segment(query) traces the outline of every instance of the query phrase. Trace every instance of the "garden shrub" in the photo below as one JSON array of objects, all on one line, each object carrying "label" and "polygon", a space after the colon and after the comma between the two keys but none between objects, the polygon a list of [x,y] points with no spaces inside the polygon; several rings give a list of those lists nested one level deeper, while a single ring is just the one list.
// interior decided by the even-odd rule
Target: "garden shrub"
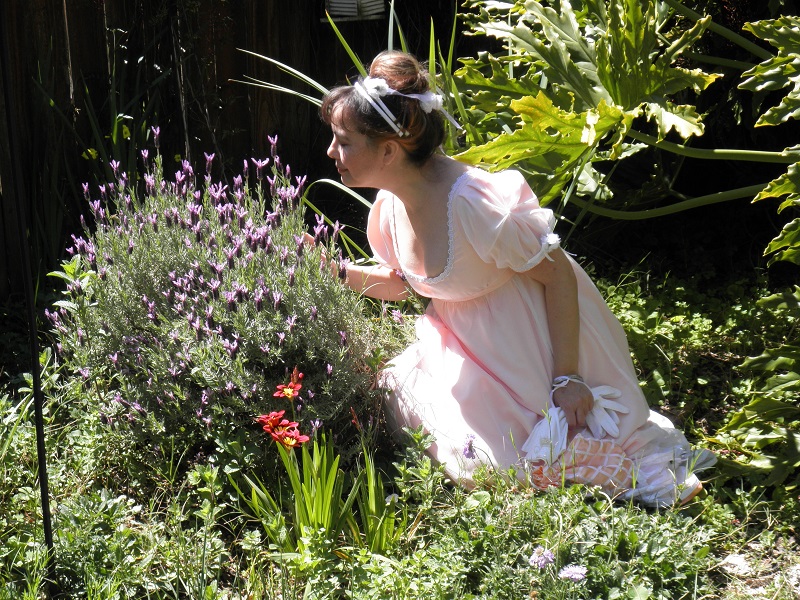
[{"label": "garden shrub", "polygon": [[188,161],[181,161],[172,181],[165,180],[163,158],[141,151],[146,169],[141,181],[134,181],[112,161],[116,180],[100,186],[95,195],[83,186],[97,226],[82,237],[73,236],[72,257],[56,275],[67,282],[64,296],[46,316],[53,322],[57,348],[66,369],[81,375],[88,406],[103,424],[109,469],[133,477],[144,466],[150,479],[157,473],[174,480],[175,473],[199,456],[215,456],[229,473],[253,463],[265,434],[257,429],[255,418],[260,414],[285,410],[307,435],[322,427],[331,432],[344,459],[360,448],[360,434],[351,422],[355,413],[364,424],[377,424],[381,393],[372,389],[374,374],[369,358],[392,349],[398,324],[336,281],[324,257],[333,253],[340,227],[329,228],[319,215],[313,230],[317,244],[306,243],[302,194],[305,178],[292,177],[289,166],[282,166],[274,145],[271,159],[244,161],[244,171],[229,183],[212,181],[213,155],[206,155],[206,174],[198,176]]}]

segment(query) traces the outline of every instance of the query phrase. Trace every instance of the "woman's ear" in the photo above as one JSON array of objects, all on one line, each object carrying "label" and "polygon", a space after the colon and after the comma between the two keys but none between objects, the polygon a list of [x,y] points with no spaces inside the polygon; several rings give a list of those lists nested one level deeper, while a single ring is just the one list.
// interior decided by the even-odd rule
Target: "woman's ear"
[{"label": "woman's ear", "polygon": [[404,151],[401,145],[395,139],[389,139],[383,141],[383,149],[381,157],[384,166],[390,166],[398,160]]}]

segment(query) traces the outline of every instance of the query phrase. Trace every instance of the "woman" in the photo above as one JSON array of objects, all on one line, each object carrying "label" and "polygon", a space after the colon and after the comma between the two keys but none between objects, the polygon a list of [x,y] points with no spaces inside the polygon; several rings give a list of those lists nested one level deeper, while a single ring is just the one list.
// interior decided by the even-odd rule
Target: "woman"
[{"label": "woman", "polygon": [[444,156],[439,150],[446,131],[440,97],[429,90],[429,75],[412,56],[389,51],[374,58],[367,79],[331,90],[321,106],[322,119],[332,127],[333,139],[328,151],[345,185],[380,189],[368,219],[367,237],[379,266],[345,265],[347,285],[354,290],[382,300],[402,300],[412,291],[431,299],[417,326],[418,340],[381,371],[380,383],[389,389],[387,416],[392,428],[424,426],[437,439],[430,451],[445,467],[450,477],[470,487],[479,465],[505,469],[514,465],[537,486],[558,485],[564,480],[600,486],[609,494],[661,506],[687,500],[701,489],[700,482],[685,467],[691,456],[687,441],[665,418],[651,415],[638,383],[623,330],[584,271],[559,246],[551,210],[541,208],[523,177],[515,170],[491,174]]}]

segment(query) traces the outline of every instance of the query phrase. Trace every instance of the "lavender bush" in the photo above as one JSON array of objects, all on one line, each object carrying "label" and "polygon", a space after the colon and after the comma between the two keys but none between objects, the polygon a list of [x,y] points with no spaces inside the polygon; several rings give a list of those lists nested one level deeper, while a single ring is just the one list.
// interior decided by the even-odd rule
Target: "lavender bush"
[{"label": "lavender bush", "polygon": [[[98,426],[107,435],[106,446],[111,468],[127,468],[130,474],[145,465],[161,474],[176,472],[176,463],[214,454],[231,472],[253,462],[265,440],[254,420],[257,415],[284,409],[306,434],[323,427],[332,433],[344,458],[359,445],[351,443],[361,435],[351,421],[354,412],[363,424],[377,421],[380,393],[371,389],[375,374],[368,364],[379,348],[391,350],[397,324],[338,283],[323,259],[334,251],[338,228],[330,230],[320,217],[312,228],[317,245],[304,243],[304,210],[301,200],[304,178],[292,177],[289,166],[282,166],[274,144],[271,158],[244,162],[244,171],[229,184],[212,181],[213,155],[206,155],[205,173],[197,174],[187,161],[182,162],[171,180],[165,179],[162,155],[141,151],[146,171],[138,183],[112,163],[116,179],[95,191],[83,186],[94,217],[95,231],[73,239],[72,258],[55,275],[66,281],[65,297],[46,313],[55,329],[57,347],[65,367],[81,374],[89,411],[96,411]],[[289,381],[302,382],[295,394],[284,393]]]}]

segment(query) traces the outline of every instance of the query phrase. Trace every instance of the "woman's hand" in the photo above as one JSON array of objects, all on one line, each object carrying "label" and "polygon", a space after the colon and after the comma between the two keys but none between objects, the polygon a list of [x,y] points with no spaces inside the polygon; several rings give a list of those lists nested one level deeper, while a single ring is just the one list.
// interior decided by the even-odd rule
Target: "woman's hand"
[{"label": "woman's hand", "polygon": [[[342,277],[341,269],[343,265],[346,270],[346,264],[343,260],[341,265],[334,259],[329,259],[329,258],[323,245],[321,248],[321,259],[328,265],[331,275],[335,278],[342,278],[346,280],[346,277]],[[304,238],[304,243],[307,247],[312,248],[317,246],[315,239],[306,231],[303,236]]]},{"label": "woman's hand", "polygon": [[594,405],[594,397],[589,387],[582,383],[577,381],[569,381],[564,387],[558,387],[553,390],[553,403],[564,411],[568,424],[570,428],[582,428],[586,426],[586,417],[592,409]]},{"label": "woman's hand", "polygon": [[[304,232],[303,239],[304,237],[304,243],[307,247],[312,248],[316,246],[316,243],[314,237],[309,234],[308,232]],[[323,250],[323,254],[324,256],[324,252]]]}]

